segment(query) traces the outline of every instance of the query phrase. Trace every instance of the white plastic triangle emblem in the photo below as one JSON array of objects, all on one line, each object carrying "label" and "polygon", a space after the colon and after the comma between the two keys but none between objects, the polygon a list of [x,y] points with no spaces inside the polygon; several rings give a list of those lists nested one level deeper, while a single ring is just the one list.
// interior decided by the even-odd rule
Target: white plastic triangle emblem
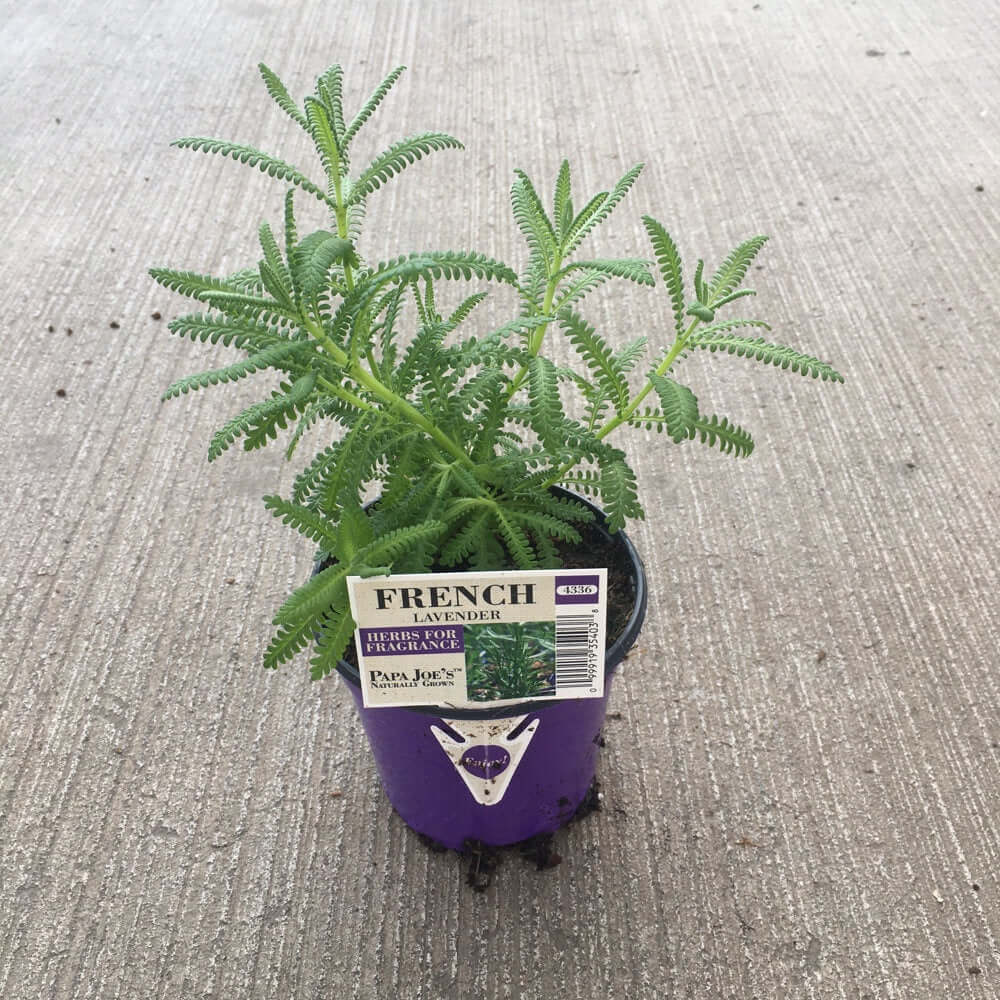
[{"label": "white plastic triangle emblem", "polygon": [[524,715],[515,718],[481,721],[441,719],[449,728],[463,738],[460,742],[437,726],[430,725],[431,731],[455,767],[474,799],[481,805],[489,806],[498,804],[503,798],[514,774],[541,720],[536,718],[513,738],[509,737],[528,716]]}]

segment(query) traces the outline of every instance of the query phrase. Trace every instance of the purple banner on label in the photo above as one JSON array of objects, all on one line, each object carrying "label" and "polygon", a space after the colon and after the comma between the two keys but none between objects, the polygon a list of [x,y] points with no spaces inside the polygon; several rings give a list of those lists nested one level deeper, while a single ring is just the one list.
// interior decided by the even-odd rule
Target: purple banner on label
[{"label": "purple banner on label", "polygon": [[586,575],[557,576],[555,578],[555,605],[578,604],[584,604],[593,605],[598,603],[600,596],[599,577]]},{"label": "purple banner on label", "polygon": [[413,627],[360,628],[361,652],[362,657],[383,656],[438,655],[445,653],[464,653],[464,634],[462,626],[411,626]]}]

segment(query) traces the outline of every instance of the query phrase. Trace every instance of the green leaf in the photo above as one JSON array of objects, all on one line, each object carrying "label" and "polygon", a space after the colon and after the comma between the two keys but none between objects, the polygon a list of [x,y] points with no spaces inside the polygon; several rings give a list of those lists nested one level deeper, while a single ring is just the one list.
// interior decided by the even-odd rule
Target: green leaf
[{"label": "green leaf", "polygon": [[231,292],[235,290],[229,281],[189,271],[184,271],[166,268],[151,268],[149,272],[150,276],[161,285],[169,290],[177,292],[191,298],[201,299],[205,292]]},{"label": "green leaf", "polygon": [[266,649],[263,662],[264,667],[268,669],[276,669],[283,663],[290,661],[294,656],[305,648],[314,637],[315,631],[315,626],[313,622],[307,621],[296,626],[281,625]]},{"label": "green leaf", "polygon": [[353,565],[358,562],[357,553],[372,541],[373,533],[372,522],[358,501],[343,505],[339,513],[339,529],[332,549],[339,561]]},{"label": "green leaf", "polygon": [[531,250],[540,256],[547,266],[555,259],[557,252],[557,240],[552,224],[532,183],[525,173],[519,169],[515,171],[517,178],[511,189],[511,200],[514,217]]},{"label": "green leaf", "polygon": [[688,347],[705,349],[713,353],[719,351],[748,358],[807,376],[843,383],[845,378],[830,365],[812,356],[800,353],[787,346],[768,343],[762,338],[749,338],[722,332],[714,332],[711,328],[694,336],[689,343]]},{"label": "green leaf", "polygon": [[275,73],[263,63],[259,63],[258,68],[269,94],[282,110],[299,125],[304,128],[306,127],[306,119],[290,96],[285,86]]},{"label": "green leaf", "polygon": [[445,525],[441,520],[427,520],[420,523],[396,529],[376,538],[358,552],[357,559],[370,565],[378,563],[393,563],[408,550],[425,542],[432,541],[444,531]]},{"label": "green leaf", "polygon": [[294,307],[293,297],[294,291],[291,275],[269,225],[265,222],[259,226],[259,238],[264,255],[264,259],[259,266],[259,273],[264,287],[276,300],[289,307]]},{"label": "green leaf", "polygon": [[596,332],[594,328],[576,314],[567,310],[560,314],[559,321],[568,338],[585,361],[607,397],[613,401],[619,413],[627,406],[630,394],[627,381],[611,348]]},{"label": "green leaf", "polygon": [[488,297],[489,292],[480,292],[467,297],[452,314],[448,317],[447,324],[453,329],[466,319],[477,306]]},{"label": "green leaf", "polygon": [[405,70],[405,66],[398,66],[381,82],[372,95],[353,119],[346,129],[343,137],[342,144],[345,149],[363,125],[374,112],[397,80]]},{"label": "green leaf", "polygon": [[166,400],[205,387],[222,383],[234,382],[256,372],[274,367],[283,368],[282,363],[298,354],[309,353],[312,349],[309,343],[300,341],[279,343],[256,353],[244,360],[225,367],[189,376],[173,383],[164,391],[161,399]]},{"label": "green leaf", "polygon": [[313,623],[332,608],[336,609],[345,607],[347,603],[346,577],[350,571],[349,567],[339,564],[334,564],[321,571],[295,590],[276,612],[273,622],[276,626],[285,625],[295,627],[307,623]]},{"label": "green leaf", "polygon": [[505,510],[506,515],[513,521],[532,532],[536,537],[536,541],[545,538],[556,538],[572,544],[579,544],[582,540],[581,534],[575,528],[558,517],[542,511],[527,509],[519,509],[507,506]]},{"label": "green leaf", "polygon": [[607,518],[607,527],[613,532],[623,529],[628,519],[641,519],[645,515],[638,500],[635,475],[625,459],[624,454],[616,449],[608,448],[597,458],[600,471],[599,490],[602,505]]},{"label": "green leaf", "polygon": [[344,148],[342,140],[345,130],[342,97],[343,69],[339,64],[332,64],[317,81],[317,92],[329,114],[329,119],[340,150]]},{"label": "green leaf", "polygon": [[609,276],[625,278],[641,285],[651,286],[655,285],[655,280],[649,270],[649,262],[643,259],[635,258],[622,258],[620,259],[600,259],[572,263],[561,269],[556,277],[561,278],[576,270],[582,270],[601,273]]},{"label": "green leaf", "polygon": [[594,198],[577,217],[570,228],[566,241],[563,255],[567,256],[575,250],[592,230],[606,219],[626,195],[643,169],[643,164],[639,163],[630,168],[617,183],[610,194],[602,193]]},{"label": "green leaf", "polygon": [[490,519],[487,511],[482,511],[467,518],[463,521],[459,521],[460,527],[445,543],[441,548],[440,557],[442,565],[449,567],[459,565],[468,559],[477,547],[481,547],[483,538],[488,530],[487,526]]},{"label": "green leaf", "polygon": [[563,410],[556,367],[548,358],[541,356],[532,356],[528,362],[528,387],[529,407],[532,417],[532,426],[543,443],[549,443],[553,438],[555,431],[563,419]]},{"label": "green leaf", "polygon": [[666,420],[668,432],[674,441],[678,443],[694,436],[699,416],[697,400],[692,391],[669,378],[652,373],[649,378],[659,397],[663,415]]},{"label": "green leaf", "polygon": [[576,304],[587,294],[611,278],[610,274],[600,271],[589,271],[575,277],[573,284],[560,291],[560,295],[552,310],[557,313]]},{"label": "green leaf", "polygon": [[338,534],[336,526],[330,522],[320,513],[276,495],[268,495],[263,498],[265,507],[282,520],[283,524],[290,526],[315,542],[327,551],[332,551],[337,543]]},{"label": "green leaf", "polygon": [[294,188],[290,188],[285,192],[284,207],[285,254],[290,267],[294,249],[298,242],[297,226],[294,211]]},{"label": "green leaf", "polygon": [[276,393],[269,399],[251,406],[226,423],[213,437],[209,449],[209,461],[215,461],[238,437],[247,436],[245,446],[248,450],[263,445],[267,439],[276,436],[276,428],[285,426],[284,419],[305,402],[315,385],[315,373],[309,372],[297,379],[287,391]]},{"label": "green leaf", "polygon": [[651,240],[658,265],[671,298],[675,322],[675,330],[678,336],[682,335],[686,325],[684,320],[685,310],[685,300],[684,283],[681,258],[673,239],[663,225],[649,216],[643,216],[643,223]]},{"label": "green leaf", "polygon": [[397,142],[377,157],[361,174],[353,184],[347,200],[348,204],[357,203],[408,166],[433,151],[449,148],[464,149],[463,144],[456,139],[444,133],[428,132],[412,136]]},{"label": "green leaf", "polygon": [[750,434],[745,430],[731,423],[725,418],[719,418],[714,415],[708,418],[700,417],[695,423],[698,440],[711,446],[718,445],[724,453],[730,453],[737,457],[745,457],[750,455],[754,448],[754,443]]},{"label": "green leaf", "polygon": [[259,350],[287,342],[286,337],[271,327],[253,323],[251,319],[199,314],[190,314],[171,320],[167,327],[171,332],[201,342],[221,343],[225,346],[234,346],[241,349],[252,348]]},{"label": "green leaf", "polygon": [[533,546],[526,532],[511,518],[509,513],[498,503],[494,508],[494,514],[499,532],[517,568],[524,570],[531,570],[539,568],[539,562]]},{"label": "green leaf", "polygon": [[453,279],[462,278],[469,280],[474,277],[499,281],[513,285],[517,284],[516,274],[507,266],[480,253],[456,251],[432,251],[411,254],[382,264],[367,279],[373,290],[389,281],[404,281],[428,277]]},{"label": "green leaf", "polygon": [[563,247],[573,220],[573,207],[571,197],[571,178],[569,161],[564,159],[561,164],[556,183],[553,202],[553,219],[559,234],[560,247]]},{"label": "green leaf", "polygon": [[331,184],[345,173],[346,160],[335,130],[331,123],[328,111],[323,103],[312,97],[307,97],[304,102],[308,126],[307,130],[313,142]]},{"label": "green leaf", "polygon": [[753,237],[737,246],[726,258],[716,271],[709,283],[707,305],[713,307],[737,289],[743,280],[747,271],[757,254],[767,241],[768,237],[762,235]]},{"label": "green leaf", "polygon": [[314,655],[311,660],[310,678],[316,682],[327,676],[335,670],[338,662],[342,659],[354,634],[355,624],[347,607],[328,614],[320,624]]},{"label": "green leaf", "polygon": [[311,299],[329,287],[329,270],[336,263],[357,266],[358,260],[354,249],[349,241],[327,231],[319,230],[308,235],[300,242],[293,253],[293,266],[297,285],[305,297]]},{"label": "green leaf", "polygon": [[616,351],[614,355],[614,362],[617,369],[624,374],[630,371],[643,353],[648,342],[646,336],[640,336]]},{"label": "green leaf", "polygon": [[333,207],[335,203],[324,190],[313,183],[294,167],[255,148],[215,139],[198,137],[186,137],[173,141],[171,145],[180,148],[188,148],[230,157],[238,161],[255,167],[269,175],[292,183]]}]

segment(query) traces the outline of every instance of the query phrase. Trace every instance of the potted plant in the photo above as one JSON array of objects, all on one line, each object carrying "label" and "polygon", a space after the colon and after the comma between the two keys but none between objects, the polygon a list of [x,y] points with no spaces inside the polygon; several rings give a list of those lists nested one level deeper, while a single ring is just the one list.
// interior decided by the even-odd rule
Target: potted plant
[{"label": "potted plant", "polygon": [[[339,671],[356,699],[389,798],[411,827],[439,842],[459,849],[467,839],[502,845],[554,830],[572,816],[590,787],[611,676],[638,635],[645,611],[645,582],[640,561],[622,528],[643,513],[633,471],[616,441],[629,429],[655,430],[677,445],[694,439],[741,458],[753,450],[751,434],[726,418],[704,413],[693,393],[675,378],[678,364],[695,351],[738,355],[822,380],[843,381],[830,364],[766,340],[762,320],[723,317],[722,309],[753,292],[740,286],[766,238],[755,236],[737,246],[709,276],[699,260],[688,291],[678,250],[666,227],[648,214],[642,220],[655,258],[581,258],[579,249],[625,198],[642,170],[636,164],[610,189],[581,202],[574,199],[569,163],[562,162],[548,206],[526,173],[517,170],[510,192],[514,219],[528,247],[519,270],[476,252],[420,250],[381,261],[366,259],[363,227],[366,202],[403,169],[437,150],[462,148],[444,132],[423,132],[401,139],[358,170],[352,164],[356,138],[404,70],[393,69],[352,118],[344,110],[341,67],[328,68],[300,107],[273,71],[259,66],[269,96],[309,136],[323,168],[320,181],[256,148],[207,138],[180,138],[174,146],[230,156],[287,183],[282,233],[261,222],[259,263],[222,279],[167,267],[150,271],[159,284],[199,301],[202,310],[170,321],[172,333],[241,351],[241,359],[171,384],[164,399],[269,370],[280,377],[263,399],[229,419],[210,440],[210,462],[239,441],[247,451],[265,446],[286,429],[288,459],[309,439],[317,449],[299,471],[290,497],[266,496],[267,509],[318,547],[317,569],[279,608],[263,664],[275,669],[310,646],[313,679]],[[609,610],[603,681],[585,697],[549,698],[560,687],[556,632],[529,618],[506,631],[488,622],[435,628],[454,647],[464,642],[466,700],[377,707],[362,692],[351,586],[366,580],[432,579],[430,604],[419,603],[418,589],[379,590],[383,602],[413,597],[416,621],[455,621],[446,596],[481,593],[461,579],[506,580],[501,574],[557,569],[596,574],[619,605]],[[659,276],[669,300],[670,327],[613,346],[579,311],[588,293],[613,279],[654,287]],[[485,332],[463,333],[491,284],[509,286],[513,315]],[[295,197],[321,203],[328,227],[301,232]],[[546,349],[556,337],[566,338],[578,358],[573,368],[553,361]],[[443,668],[414,670],[415,677],[446,677]],[[406,672],[366,672],[395,682]],[[424,626],[390,637],[429,636]]]}]

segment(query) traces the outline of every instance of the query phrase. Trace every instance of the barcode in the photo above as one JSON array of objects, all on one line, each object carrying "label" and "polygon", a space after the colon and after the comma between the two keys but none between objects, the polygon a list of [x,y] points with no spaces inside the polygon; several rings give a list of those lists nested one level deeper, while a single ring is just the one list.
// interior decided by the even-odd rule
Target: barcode
[{"label": "barcode", "polygon": [[555,618],[556,672],[556,691],[569,688],[592,687],[594,680],[594,673],[590,663],[590,633],[595,622],[591,615],[562,615]]}]

